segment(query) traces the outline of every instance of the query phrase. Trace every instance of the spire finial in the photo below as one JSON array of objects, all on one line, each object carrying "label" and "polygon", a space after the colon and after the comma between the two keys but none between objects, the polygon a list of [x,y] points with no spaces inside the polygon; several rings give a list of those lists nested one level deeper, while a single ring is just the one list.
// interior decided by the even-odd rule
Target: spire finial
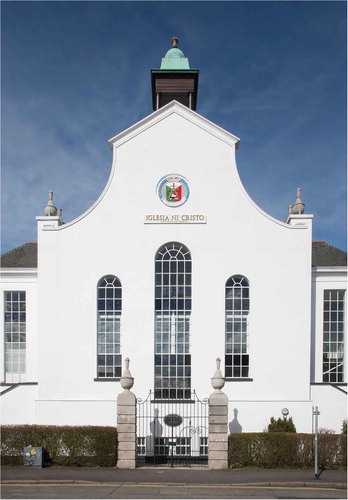
[{"label": "spire finial", "polygon": [[175,35],[171,40],[172,44],[172,48],[177,48],[178,44],[178,39]]}]

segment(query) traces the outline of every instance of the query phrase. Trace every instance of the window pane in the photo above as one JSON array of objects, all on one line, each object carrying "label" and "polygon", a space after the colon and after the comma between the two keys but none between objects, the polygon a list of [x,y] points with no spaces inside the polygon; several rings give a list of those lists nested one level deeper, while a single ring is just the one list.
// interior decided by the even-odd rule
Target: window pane
[{"label": "window pane", "polygon": [[4,297],[5,301],[4,305],[5,339],[5,361],[5,372],[8,373],[24,374],[26,370],[25,366],[26,352],[26,292],[5,292]]},{"label": "window pane", "polygon": [[330,382],[334,383],[343,382],[343,378],[344,368],[343,363],[344,337],[343,333],[344,331],[344,308],[345,290],[325,290],[324,293],[323,332],[323,382]]},{"label": "window pane", "polygon": [[[228,279],[226,283],[225,294],[226,295],[225,306],[226,319],[225,324],[225,350],[226,354],[225,363],[225,377],[247,377],[249,372],[249,362],[247,338],[247,316],[249,312],[249,284],[247,279],[240,275],[235,275]],[[232,357],[230,353],[236,354]],[[239,355],[243,353],[243,357]]]},{"label": "window pane", "polygon": [[155,309],[156,313],[155,326],[155,352],[165,354],[161,356],[155,356],[155,397],[179,399],[184,397],[183,387],[190,388],[190,371],[183,369],[183,353],[189,350],[188,338],[189,334],[189,317],[191,310],[191,273],[191,258],[188,249],[182,244],[172,242],[162,246],[158,251],[155,259],[156,287]]},{"label": "window pane", "polygon": [[122,308],[122,292],[120,280],[116,277],[112,275],[108,275],[99,280],[98,287],[98,300],[97,302],[98,312],[97,339],[98,337],[97,356],[97,376],[105,378],[119,377],[121,372],[122,362],[120,351],[120,320]]}]

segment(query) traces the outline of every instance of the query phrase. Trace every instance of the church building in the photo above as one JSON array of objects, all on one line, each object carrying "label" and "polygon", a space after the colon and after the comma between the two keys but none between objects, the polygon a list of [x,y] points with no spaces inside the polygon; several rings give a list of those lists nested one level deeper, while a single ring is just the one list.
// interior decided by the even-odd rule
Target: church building
[{"label": "church building", "polygon": [[[160,67],[151,71],[153,113],[109,140],[113,158],[110,176],[105,188],[93,205],[76,219],[64,223],[51,190],[44,214],[37,216],[37,242],[26,243],[2,256],[1,271],[3,334],[1,362],[2,424],[87,425],[116,426],[116,398],[121,389],[119,381],[127,358],[134,381],[133,392],[139,398],[146,399],[150,391],[153,402],[176,401],[183,407],[192,405],[192,391],[202,400],[210,395],[216,357],[221,359],[221,370],[225,378],[224,392],[228,396],[230,432],[263,432],[272,417],[282,417],[282,411],[292,417],[298,432],[312,432],[313,407],[318,406],[320,413],[319,426],[340,432],[346,413],[347,386],[345,361],[346,253],[323,241],[312,241],[312,225],[316,219],[304,209],[305,194],[298,188],[290,207],[284,207],[285,222],[277,220],[263,211],[248,195],[239,177],[236,162],[239,138],[196,112],[199,70],[192,70],[175,37]],[[209,200],[204,194],[209,184]]]}]

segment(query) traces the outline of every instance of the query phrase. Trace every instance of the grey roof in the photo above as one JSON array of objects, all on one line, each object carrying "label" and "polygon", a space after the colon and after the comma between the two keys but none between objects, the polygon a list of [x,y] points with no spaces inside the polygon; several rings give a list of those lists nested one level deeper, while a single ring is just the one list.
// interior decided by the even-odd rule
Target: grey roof
[{"label": "grey roof", "polygon": [[[1,267],[6,268],[37,268],[37,243],[28,242],[23,245],[12,250],[2,255],[1,260]],[[337,248],[330,245],[324,241],[314,241],[312,244],[312,266],[316,267],[321,266],[347,266],[347,253]]]},{"label": "grey roof", "polygon": [[347,253],[337,248],[330,245],[324,241],[312,241],[312,266],[316,267],[321,266],[347,266]]},{"label": "grey roof", "polygon": [[1,256],[1,268],[37,268],[37,243],[28,242],[23,245],[12,250],[6,253]]}]

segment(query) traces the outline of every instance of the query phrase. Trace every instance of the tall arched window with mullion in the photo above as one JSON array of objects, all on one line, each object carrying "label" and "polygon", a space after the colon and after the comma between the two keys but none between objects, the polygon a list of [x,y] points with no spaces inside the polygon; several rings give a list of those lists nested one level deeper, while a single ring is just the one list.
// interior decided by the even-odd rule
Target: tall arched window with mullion
[{"label": "tall arched window with mullion", "polygon": [[97,374],[98,378],[117,378],[121,377],[122,359],[120,352],[120,322],[122,310],[122,290],[120,281],[116,276],[110,275],[106,275],[98,281],[98,306],[97,359]]},{"label": "tall arched window with mullion", "polygon": [[155,261],[155,399],[189,399],[191,395],[191,362],[189,336],[191,305],[191,285],[192,267],[191,254],[186,246],[177,242],[171,242],[162,246],[156,254]]},{"label": "tall arched window with mullion", "polygon": [[249,372],[248,330],[248,318],[250,306],[249,301],[249,282],[244,276],[238,275],[234,275],[227,280],[225,291],[225,374],[226,378],[249,378]]}]

